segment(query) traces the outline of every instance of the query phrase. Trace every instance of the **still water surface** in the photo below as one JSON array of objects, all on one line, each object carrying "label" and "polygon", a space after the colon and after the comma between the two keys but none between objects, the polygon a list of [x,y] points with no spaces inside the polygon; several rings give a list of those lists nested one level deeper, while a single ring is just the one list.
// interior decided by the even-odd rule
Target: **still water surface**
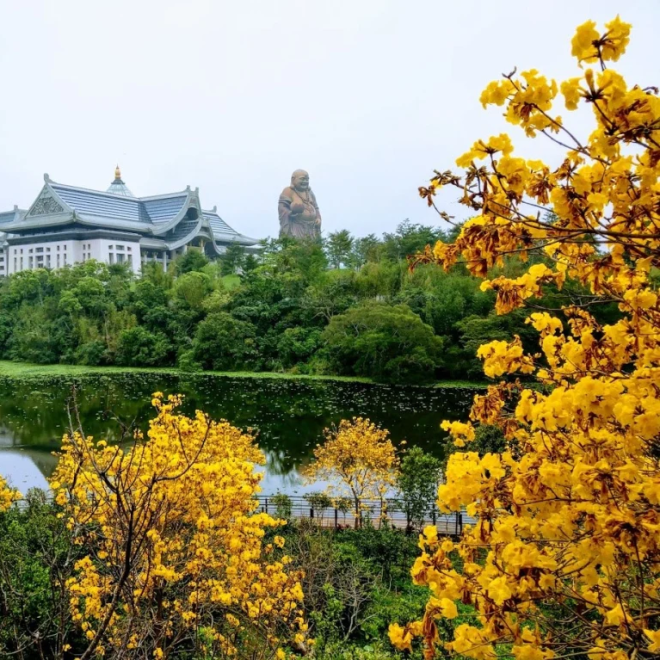
[{"label": "still water surface", "polygon": [[353,416],[366,417],[388,429],[396,445],[405,439],[409,446],[419,446],[439,457],[443,454],[445,433],[438,427],[443,419],[461,419],[467,416],[474,392],[463,388],[438,389],[374,385],[328,381],[217,377],[201,375],[181,376],[130,373],[73,378],[47,377],[18,381],[0,380],[0,473],[22,492],[33,486],[44,487],[57,459],[53,456],[68,425],[66,408],[74,382],[80,417],[86,434],[111,441],[119,436],[119,422],[134,424],[145,430],[152,415],[151,394],[156,391],[185,394],[183,412],[190,413],[202,409],[216,419],[226,419],[237,427],[255,429],[259,445],[268,457],[262,492],[269,494],[279,491],[297,494],[319,489],[323,484],[304,485],[297,469],[309,461],[313,448],[323,437],[323,429]]}]

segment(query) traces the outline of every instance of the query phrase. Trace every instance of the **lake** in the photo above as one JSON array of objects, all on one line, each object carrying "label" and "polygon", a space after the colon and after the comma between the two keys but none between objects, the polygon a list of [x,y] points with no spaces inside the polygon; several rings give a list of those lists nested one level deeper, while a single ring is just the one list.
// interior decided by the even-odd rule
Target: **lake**
[{"label": "lake", "polygon": [[256,430],[258,444],[268,457],[262,489],[266,495],[281,491],[293,495],[321,489],[324,484],[304,485],[297,470],[310,459],[313,448],[323,437],[323,430],[346,418],[364,416],[388,429],[395,445],[406,439],[408,446],[419,446],[439,457],[443,456],[446,434],[438,427],[443,419],[466,419],[475,391],[464,388],[430,388],[378,385],[324,380],[227,377],[199,374],[181,376],[149,373],[127,373],[78,377],[43,376],[25,379],[0,379],[0,473],[22,492],[31,487],[44,487],[57,459],[51,453],[59,448],[62,436],[68,427],[67,402],[71,400],[74,384],[79,412],[85,433],[111,442],[119,436],[120,423],[137,425],[145,431],[153,414],[151,395],[156,391],[185,394],[182,411],[189,414],[199,408],[216,419],[225,419],[239,428]]}]

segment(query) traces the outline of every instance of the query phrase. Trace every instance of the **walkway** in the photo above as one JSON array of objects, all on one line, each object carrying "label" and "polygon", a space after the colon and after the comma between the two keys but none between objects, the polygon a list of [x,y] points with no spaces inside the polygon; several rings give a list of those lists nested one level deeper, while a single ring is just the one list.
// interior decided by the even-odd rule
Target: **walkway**
[{"label": "walkway", "polygon": [[[314,520],[319,526],[335,528],[355,527],[355,514],[346,507],[322,506],[301,496],[264,495],[259,497],[259,511],[284,518]],[[362,521],[369,520],[376,528],[380,527],[382,519],[386,519],[389,525],[395,528],[404,530],[408,528],[409,522],[400,502],[393,499],[383,501],[384,516],[382,515],[381,501],[363,501]],[[444,514],[435,509],[428,514],[423,526],[436,525],[439,535],[456,537],[460,535],[464,524],[474,522],[463,512]]]}]

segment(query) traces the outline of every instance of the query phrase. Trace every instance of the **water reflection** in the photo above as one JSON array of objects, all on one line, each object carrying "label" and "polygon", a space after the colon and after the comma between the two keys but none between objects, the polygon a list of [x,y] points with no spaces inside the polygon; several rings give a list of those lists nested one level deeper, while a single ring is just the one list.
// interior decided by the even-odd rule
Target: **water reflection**
[{"label": "water reflection", "polygon": [[280,491],[300,494],[322,486],[303,486],[297,469],[310,459],[313,447],[323,438],[323,429],[350,417],[365,416],[389,429],[395,444],[405,439],[410,446],[419,445],[438,456],[442,456],[444,435],[439,426],[442,419],[456,419],[466,416],[473,394],[470,390],[378,386],[339,382],[217,377],[202,375],[180,377],[148,374],[119,374],[71,379],[51,377],[21,381],[0,380],[0,473],[10,478],[21,491],[33,485],[43,486],[54,468],[56,460],[52,453],[59,448],[61,436],[68,427],[67,404],[71,399],[74,386],[81,425],[88,435],[115,441],[121,436],[120,423],[134,424],[145,431],[152,416],[151,395],[154,391],[185,394],[183,409],[188,415],[201,408],[216,419],[226,419],[237,427],[253,429],[267,458],[263,488],[264,493]]},{"label": "water reflection", "polygon": [[43,460],[43,455],[38,452],[15,450],[4,450],[0,450],[0,473],[8,476],[10,485],[24,493],[31,488],[47,488],[46,476],[49,476],[54,468],[54,456],[52,466],[49,461]]}]

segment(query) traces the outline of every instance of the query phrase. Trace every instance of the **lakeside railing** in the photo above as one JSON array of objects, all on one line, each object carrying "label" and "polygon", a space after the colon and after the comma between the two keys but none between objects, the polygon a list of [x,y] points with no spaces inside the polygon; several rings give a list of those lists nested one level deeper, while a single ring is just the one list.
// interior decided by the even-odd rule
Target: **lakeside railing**
[{"label": "lakeside railing", "polygon": [[[294,519],[310,519],[320,526],[338,529],[354,527],[358,517],[358,525],[369,524],[377,528],[381,527],[385,522],[391,527],[415,532],[415,527],[406,512],[401,502],[397,499],[369,500],[362,500],[359,515],[351,508],[336,506],[332,503],[320,504],[312,498],[301,496],[261,495],[257,497],[259,504],[259,511],[275,516]],[[459,537],[464,525],[475,522],[462,511],[448,514],[443,513],[434,508],[424,517],[423,526],[435,525],[440,535]]]},{"label": "lakeside railing", "polygon": [[[307,519],[322,527],[338,529],[344,529],[368,525],[379,528],[385,525],[412,533],[420,531],[420,526],[412,523],[400,500],[389,498],[381,500],[362,500],[359,515],[351,508],[335,504],[328,498],[329,504],[319,504],[320,499],[301,496],[291,496],[278,494],[254,496],[259,502],[258,511],[277,517],[293,519]],[[445,514],[434,508],[425,516],[421,528],[435,524],[440,536],[460,537],[464,525],[474,524],[475,519],[462,511]],[[21,497],[13,502],[13,506],[25,506],[27,498]],[[52,492],[42,491],[46,500],[52,500]]]}]

